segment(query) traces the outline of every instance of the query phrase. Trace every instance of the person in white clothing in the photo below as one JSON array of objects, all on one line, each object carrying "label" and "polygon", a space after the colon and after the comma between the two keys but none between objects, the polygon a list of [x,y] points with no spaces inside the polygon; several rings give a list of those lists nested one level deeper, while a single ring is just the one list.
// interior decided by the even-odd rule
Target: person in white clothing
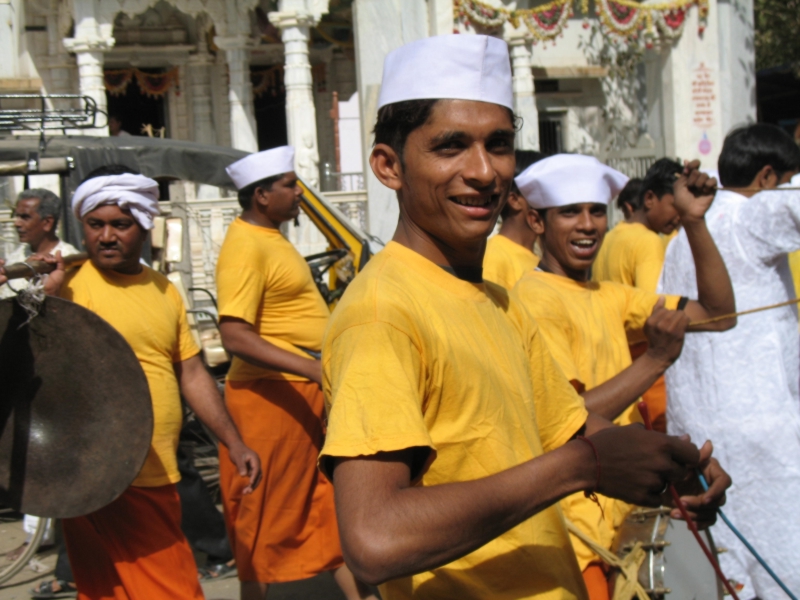
[{"label": "person in white clothing", "polygon": [[[71,245],[59,239],[57,235],[58,223],[62,208],[62,203],[58,196],[46,189],[29,189],[21,192],[18,197],[14,213],[14,226],[19,237],[20,245],[5,258],[5,264],[9,265],[26,261],[32,254],[55,254],[60,251],[63,256],[79,253],[77,249]],[[15,292],[6,284],[0,286],[0,299],[14,296]],[[17,284],[18,289],[24,284]]]},{"label": "person in white clothing", "polygon": [[[796,306],[792,305],[738,318],[738,327],[723,333],[687,335],[681,356],[666,373],[668,433],[690,434],[693,439],[714,439],[715,454],[730,472],[734,483],[727,493],[726,514],[755,547],[789,588],[800,593],[800,519],[796,518],[796,503],[800,490],[800,354]],[[800,150],[788,134],[773,125],[757,124],[733,130],[726,139],[718,163],[722,188],[706,216],[707,224],[729,270],[739,311],[786,301],[796,297],[786,254],[800,249],[800,175]],[[741,599],[782,600],[787,597],[725,525],[719,522],[712,530],[718,546],[728,549],[719,558],[726,576],[743,585]],[[692,297],[696,293],[695,270],[686,232],[681,232],[668,248],[658,292]]]}]

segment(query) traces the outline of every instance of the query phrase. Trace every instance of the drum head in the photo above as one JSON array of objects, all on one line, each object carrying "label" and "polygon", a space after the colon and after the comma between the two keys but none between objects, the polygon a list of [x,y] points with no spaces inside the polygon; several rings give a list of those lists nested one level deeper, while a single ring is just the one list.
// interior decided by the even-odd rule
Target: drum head
[{"label": "drum head", "polygon": [[153,427],[153,416],[148,384],[138,360],[127,342],[112,326],[90,311],[69,301],[48,297],[37,316],[26,325],[27,314],[14,299],[0,301],[0,489],[0,503],[31,515],[64,518],[90,513],[110,503],[128,487],[141,469],[149,450]]}]

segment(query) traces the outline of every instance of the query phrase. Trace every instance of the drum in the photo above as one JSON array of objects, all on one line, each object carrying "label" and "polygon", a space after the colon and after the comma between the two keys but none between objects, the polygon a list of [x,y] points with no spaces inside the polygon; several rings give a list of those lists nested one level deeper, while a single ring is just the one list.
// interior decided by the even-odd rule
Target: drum
[{"label": "drum", "polygon": [[[653,599],[678,600],[723,600],[723,588],[702,549],[684,521],[672,519],[669,514],[671,509],[663,507],[659,509],[636,508],[630,513],[618,532],[612,550],[621,558],[628,554],[637,542],[641,542],[646,555],[639,571],[639,583]],[[712,552],[717,552],[709,532],[700,532]]]}]

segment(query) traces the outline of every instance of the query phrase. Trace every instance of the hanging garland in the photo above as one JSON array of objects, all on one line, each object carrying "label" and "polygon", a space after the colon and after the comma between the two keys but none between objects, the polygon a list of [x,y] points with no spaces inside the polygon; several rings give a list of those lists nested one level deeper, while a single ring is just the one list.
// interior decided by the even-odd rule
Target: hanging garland
[{"label": "hanging garland", "polygon": [[283,65],[277,65],[266,69],[255,71],[251,71],[251,79],[253,90],[253,94],[257,97],[261,97],[264,93],[269,92],[272,97],[285,92],[283,80],[284,70]]},{"label": "hanging garland", "polygon": [[[698,34],[702,35],[707,23],[708,11],[708,0],[674,0],[652,4],[641,4],[633,0],[594,0],[595,10],[605,32],[624,38],[637,38],[642,30],[648,47],[659,35],[667,39],[675,39],[681,35],[688,11],[693,6],[697,6],[699,19]],[[555,0],[535,8],[510,10],[500,7],[491,6],[479,0],[454,0],[455,18],[467,24],[490,30],[500,29],[507,21],[516,27],[523,22],[534,36],[534,42],[555,40],[568,25],[569,18],[575,16],[575,5],[579,5],[584,18],[583,27],[588,29],[589,0]]]},{"label": "hanging garland", "polygon": [[105,87],[109,94],[113,96],[125,95],[131,81],[135,77],[142,93],[152,98],[162,97],[174,86],[178,95],[180,94],[179,81],[179,71],[176,67],[164,73],[148,73],[135,68],[104,71],[104,79]]}]

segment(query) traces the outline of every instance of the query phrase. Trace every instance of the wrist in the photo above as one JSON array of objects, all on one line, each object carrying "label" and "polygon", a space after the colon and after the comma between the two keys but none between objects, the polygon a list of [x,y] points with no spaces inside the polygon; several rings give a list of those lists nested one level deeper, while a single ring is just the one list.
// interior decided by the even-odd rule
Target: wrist
[{"label": "wrist", "polygon": [[588,493],[593,493],[596,489],[599,483],[599,456],[593,443],[590,439],[583,436],[578,436],[566,444],[564,448],[568,450],[572,453],[572,460],[571,464],[572,468],[573,493],[581,491]]},{"label": "wrist", "polygon": [[636,361],[647,367],[648,371],[657,377],[660,376],[673,364],[674,360],[670,357],[652,346],[641,356]]},{"label": "wrist", "polygon": [[691,234],[695,230],[699,228],[706,228],[705,214],[700,216],[682,215],[681,214],[680,219],[681,226],[687,231],[687,235]]}]

